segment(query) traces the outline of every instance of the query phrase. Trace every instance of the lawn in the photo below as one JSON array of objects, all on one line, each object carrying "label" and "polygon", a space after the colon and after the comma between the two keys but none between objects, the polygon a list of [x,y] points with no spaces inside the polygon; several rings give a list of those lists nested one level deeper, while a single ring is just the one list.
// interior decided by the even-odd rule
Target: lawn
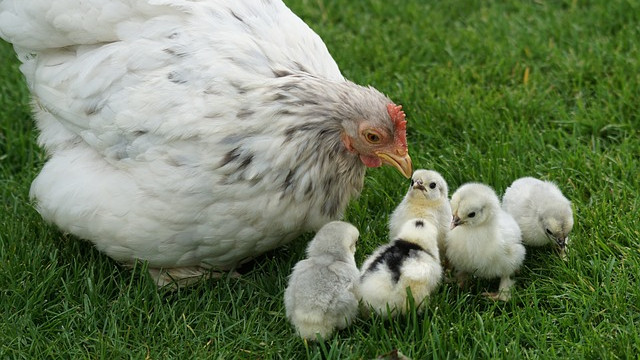
[{"label": "lawn", "polygon": [[[633,0],[554,1],[290,0],[285,2],[322,37],[345,75],[356,83],[373,85],[404,106],[407,113],[409,146],[416,168],[432,168],[443,174],[452,191],[467,181],[480,181],[493,186],[500,195],[516,177],[533,176],[556,182],[573,204],[576,221],[566,262],[549,248],[529,249],[509,303],[492,303],[479,294],[498,285],[493,281],[475,280],[465,289],[447,283],[433,295],[425,312],[387,321],[375,317],[360,320],[323,344],[307,344],[296,337],[285,317],[282,297],[291,267],[302,258],[311,233],[255,262],[241,278],[223,277],[174,292],[155,288],[143,268],[125,269],[81,240],[64,234],[41,219],[28,199],[29,186],[46,159],[36,143],[36,133],[29,107],[29,95],[10,44],[0,44],[0,359],[81,358],[348,359],[370,359],[396,348],[413,359],[506,358],[550,358],[601,359],[634,358],[640,354],[640,173],[640,2]],[[356,258],[359,264],[377,245],[386,242],[386,219],[405,193],[409,182],[391,168],[369,169],[363,194],[349,206],[344,218],[362,231]]]}]

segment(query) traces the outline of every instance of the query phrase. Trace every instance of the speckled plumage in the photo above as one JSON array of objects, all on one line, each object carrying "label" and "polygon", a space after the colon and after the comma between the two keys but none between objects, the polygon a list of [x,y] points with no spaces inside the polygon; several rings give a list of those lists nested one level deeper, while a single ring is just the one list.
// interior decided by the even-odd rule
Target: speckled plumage
[{"label": "speckled plumage", "polygon": [[389,163],[406,172],[412,167],[407,152],[403,113],[384,95],[372,88],[359,86],[344,79],[321,39],[280,1],[92,0],[83,1],[7,0],[0,2],[0,36],[14,45],[32,95],[40,142],[50,157],[30,189],[40,214],[63,230],[93,242],[98,249],[126,265],[140,259],[148,262],[159,285],[212,268],[224,270],[289,241],[305,231],[316,230],[331,220],[340,218],[349,200],[360,193],[366,167]]},{"label": "speckled plumage", "polygon": [[572,210],[570,201],[565,197],[557,186],[551,182],[529,177],[524,177],[514,181],[506,190],[502,200],[502,208],[512,215],[520,227],[525,245],[536,246],[543,246],[551,243],[563,252],[569,240],[569,235],[574,223]]},{"label": "speckled plumage", "polygon": [[367,257],[361,267],[359,293],[363,304],[384,316],[388,315],[390,310],[392,316],[405,313],[408,309],[407,288],[411,291],[415,305],[421,310],[426,304],[426,299],[440,285],[443,271],[440,262],[437,240],[438,231],[435,225],[424,219],[409,219],[400,229],[397,236],[391,242],[380,247]]},{"label": "speckled plumage", "polygon": [[344,222],[334,221],[323,226],[318,232],[307,248],[307,259],[299,261],[294,267],[284,294],[284,300],[287,318],[291,321],[299,335],[305,339],[316,340],[316,333],[325,339],[331,336],[334,330],[346,328],[356,316],[358,311],[358,301],[357,297],[359,272],[354,259],[355,247],[359,234],[358,230],[352,225]]}]

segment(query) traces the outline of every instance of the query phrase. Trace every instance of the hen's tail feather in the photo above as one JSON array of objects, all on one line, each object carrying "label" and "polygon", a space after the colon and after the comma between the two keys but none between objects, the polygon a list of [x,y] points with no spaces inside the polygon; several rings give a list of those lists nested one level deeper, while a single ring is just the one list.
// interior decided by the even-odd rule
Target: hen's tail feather
[{"label": "hen's tail feather", "polygon": [[149,19],[159,16],[173,14],[180,10],[172,5],[178,1],[163,0],[147,1],[113,0],[106,2],[102,0],[88,0],[84,1],[70,0],[34,0],[30,1],[18,0],[2,0],[0,4],[0,37],[12,43],[18,47],[38,51],[51,48],[58,48],[74,45],[87,45],[115,41],[119,39],[119,33],[126,27],[134,27],[142,24]]}]

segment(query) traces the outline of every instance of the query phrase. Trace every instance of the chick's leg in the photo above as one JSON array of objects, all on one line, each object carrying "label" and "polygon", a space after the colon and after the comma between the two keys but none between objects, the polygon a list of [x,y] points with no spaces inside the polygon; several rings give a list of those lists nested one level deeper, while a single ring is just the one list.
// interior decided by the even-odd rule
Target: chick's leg
[{"label": "chick's leg", "polygon": [[483,293],[484,296],[486,296],[492,300],[497,301],[507,301],[511,298],[510,288],[515,284],[515,280],[514,280],[509,276],[505,276],[501,278],[499,286],[498,291],[494,293],[488,292]]},{"label": "chick's leg", "polygon": [[464,287],[468,281],[470,276],[469,273],[462,271],[457,271],[455,276],[459,287],[461,288],[465,288]]}]

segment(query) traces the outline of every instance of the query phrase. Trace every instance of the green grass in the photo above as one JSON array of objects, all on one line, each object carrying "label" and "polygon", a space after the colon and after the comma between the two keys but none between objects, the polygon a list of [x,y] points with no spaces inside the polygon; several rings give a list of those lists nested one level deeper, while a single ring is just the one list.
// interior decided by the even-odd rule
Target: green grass
[{"label": "green grass", "polygon": [[[513,299],[507,303],[491,303],[478,294],[497,285],[493,282],[476,280],[466,290],[445,284],[432,298],[425,312],[385,322],[379,318],[362,319],[322,345],[306,344],[297,338],[285,318],[282,296],[291,267],[303,256],[308,235],[276,252],[265,255],[244,277],[210,280],[177,292],[156,289],[142,268],[124,269],[85,242],[65,235],[43,222],[28,200],[29,186],[45,159],[36,144],[27,91],[10,45],[0,42],[0,344],[0,358],[127,358],[370,359],[396,348],[414,359],[503,358],[635,358],[640,352],[640,246],[640,133],[640,3],[634,0],[552,1],[450,1],[398,0],[391,1],[289,0],[288,4],[321,35],[346,76],[358,83],[373,85],[404,106],[407,113],[410,150],[416,166],[440,170],[453,190],[466,181],[482,181],[502,192],[517,177],[529,175],[555,181],[573,202],[576,220],[568,260],[563,262],[549,249],[529,249],[523,269],[518,276]],[[389,168],[369,170],[363,195],[350,206],[345,217],[361,230],[357,262],[385,240],[386,218],[403,196],[407,182],[396,172]]]}]

